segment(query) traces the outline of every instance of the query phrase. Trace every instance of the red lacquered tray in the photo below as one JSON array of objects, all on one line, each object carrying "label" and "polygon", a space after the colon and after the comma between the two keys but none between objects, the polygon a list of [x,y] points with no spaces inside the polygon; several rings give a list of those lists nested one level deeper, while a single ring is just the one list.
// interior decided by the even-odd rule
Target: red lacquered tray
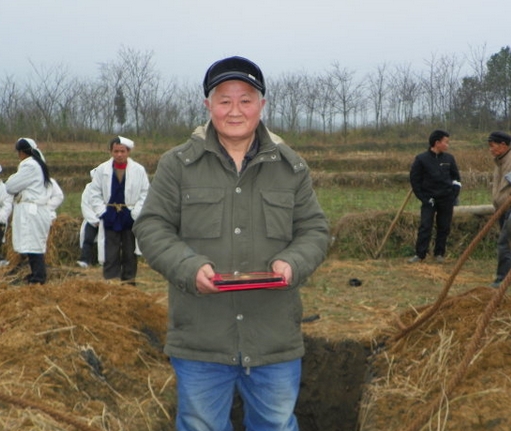
[{"label": "red lacquered tray", "polygon": [[279,274],[268,272],[256,272],[254,273],[226,274],[216,274],[213,278],[213,283],[221,290],[242,290],[253,289],[276,288],[288,286],[285,279]]}]

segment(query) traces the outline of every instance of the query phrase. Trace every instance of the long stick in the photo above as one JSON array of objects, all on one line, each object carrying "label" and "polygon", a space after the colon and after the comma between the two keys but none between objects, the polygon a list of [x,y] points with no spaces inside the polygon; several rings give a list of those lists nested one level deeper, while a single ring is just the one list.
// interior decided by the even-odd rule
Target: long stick
[{"label": "long stick", "polygon": [[395,216],[383,240],[374,257],[375,259],[379,258],[380,255],[382,250],[388,239],[396,224],[398,220],[405,208],[409,200],[412,195],[412,189],[410,189],[406,196],[404,201]]}]

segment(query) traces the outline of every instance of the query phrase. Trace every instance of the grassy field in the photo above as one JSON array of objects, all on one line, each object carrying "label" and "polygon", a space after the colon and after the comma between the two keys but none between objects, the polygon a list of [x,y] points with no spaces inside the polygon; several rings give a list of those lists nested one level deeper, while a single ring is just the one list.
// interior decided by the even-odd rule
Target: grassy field
[{"label": "grassy field", "polygon": [[[320,202],[331,223],[334,223],[345,215],[353,213],[365,213],[369,211],[397,211],[403,203],[408,193],[409,188],[404,186],[400,186],[393,189],[375,190],[374,188],[358,187],[344,187],[317,187],[316,192]],[[490,194],[486,188],[481,187],[463,193],[460,197],[460,205],[486,205],[491,203]],[[406,211],[412,211],[419,212],[420,208],[420,203],[413,195],[406,205]]]},{"label": "grassy field", "polygon": [[[415,155],[425,150],[425,145],[414,142],[376,143],[324,144],[318,143],[306,145],[302,141],[297,150],[306,160],[312,171],[318,198],[333,228],[345,215],[358,214],[364,216],[376,212],[396,212],[401,206],[409,190],[408,171]],[[81,218],[80,201],[83,188],[89,180],[89,171],[109,157],[106,144],[90,143],[43,143],[39,144],[45,155],[52,174],[60,184],[65,194],[64,202],[58,210],[59,215],[66,214],[74,218]],[[486,147],[472,142],[452,141],[451,152],[456,157],[462,177],[463,188],[460,197],[460,205],[490,205],[490,182],[493,163]],[[143,143],[133,149],[132,157],[145,166],[150,177],[154,174],[159,158],[172,145]],[[0,178],[5,179],[16,170],[18,160],[12,144],[0,143],[0,163],[4,169]],[[413,195],[404,210],[418,215],[420,204]]]}]

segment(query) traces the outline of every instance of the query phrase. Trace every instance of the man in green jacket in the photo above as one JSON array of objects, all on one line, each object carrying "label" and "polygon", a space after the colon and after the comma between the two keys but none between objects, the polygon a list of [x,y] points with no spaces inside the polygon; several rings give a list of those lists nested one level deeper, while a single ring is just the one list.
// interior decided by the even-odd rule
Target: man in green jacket
[{"label": "man in green jacket", "polygon": [[[230,413],[234,391],[238,392],[244,403],[246,430],[299,430],[293,411],[298,395],[304,346],[300,327],[302,310],[299,288],[325,258],[329,239],[328,224],[314,192],[308,167],[304,160],[265,127],[261,120],[266,88],[262,72],[256,64],[242,57],[231,57],[217,61],[207,70],[204,80],[205,105],[210,114],[210,122],[197,128],[187,142],[165,153],[161,158],[142,211],[133,227],[139,246],[149,264],[169,281],[169,323],[165,351],[169,356],[177,376],[178,406],[176,429],[180,431],[231,431]],[[287,287],[223,291],[213,282],[219,274],[231,274],[240,278],[258,272],[279,274],[284,280]]]}]

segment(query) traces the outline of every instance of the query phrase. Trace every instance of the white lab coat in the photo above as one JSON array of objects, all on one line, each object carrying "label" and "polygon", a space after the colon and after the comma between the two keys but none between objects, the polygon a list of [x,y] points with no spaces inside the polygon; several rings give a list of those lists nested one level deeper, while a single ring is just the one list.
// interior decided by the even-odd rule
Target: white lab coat
[{"label": "white lab coat", "polygon": [[40,254],[46,252],[46,244],[55,208],[55,201],[49,205],[52,198],[53,183],[47,188],[44,184],[44,177],[40,165],[31,156],[20,162],[17,172],[11,175],[5,183],[6,189],[8,193],[15,196],[12,223],[12,231],[13,249],[19,253],[33,253]]},{"label": "white lab coat", "polygon": [[[135,220],[139,215],[148,192],[150,184],[147,174],[144,167],[128,157],[125,175],[125,204],[131,212],[131,217]],[[90,201],[92,209],[96,217],[99,218],[106,212],[107,205],[111,196],[111,191],[112,175],[114,174],[113,165],[113,157],[99,165],[96,169],[90,184]],[[98,261],[104,254],[104,227],[101,219],[99,226],[98,237]],[[141,254],[137,243],[135,253]]]},{"label": "white lab coat", "polygon": [[[8,193],[6,189],[5,184],[0,179],[0,223],[5,225],[4,233],[7,228],[10,215],[11,215],[13,203],[13,196]],[[4,234],[1,240],[1,244],[5,243],[6,235]]]},{"label": "white lab coat", "polygon": [[[82,193],[81,200],[81,209],[82,215],[84,219],[82,222],[80,229],[80,234],[79,238],[80,244],[80,248],[82,248],[84,240],[85,232],[85,227],[87,223],[88,223],[94,226],[99,226],[100,220],[97,216],[92,207],[91,200],[91,194],[90,189],[91,183],[88,183],[85,187]],[[104,262],[105,257],[104,248],[104,232],[102,232],[100,236],[98,233],[99,239],[95,238],[98,245],[98,262],[102,265]]]},{"label": "white lab coat", "polygon": [[7,225],[12,211],[13,201],[13,196],[7,192],[5,184],[0,179],[0,224],[4,224]]},{"label": "white lab coat", "polygon": [[57,208],[61,205],[64,199],[64,194],[62,190],[56,180],[52,178],[50,178],[51,183],[51,187],[47,187],[48,201],[48,205],[50,212],[51,221],[55,220],[57,216],[56,212]]}]

